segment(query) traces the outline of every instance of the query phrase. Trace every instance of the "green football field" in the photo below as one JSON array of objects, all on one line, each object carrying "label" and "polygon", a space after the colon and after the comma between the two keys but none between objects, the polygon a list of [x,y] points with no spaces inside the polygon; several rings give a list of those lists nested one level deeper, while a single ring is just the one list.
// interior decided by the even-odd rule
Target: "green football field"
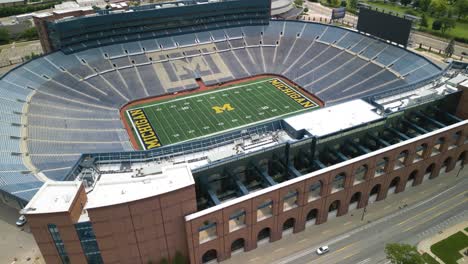
[{"label": "green football field", "polygon": [[182,97],[136,105],[126,110],[127,120],[141,149],[149,149],[210,135],[286,116],[291,114],[318,108],[318,104],[281,80],[276,78],[270,78],[238,84],[230,87],[192,94]]}]

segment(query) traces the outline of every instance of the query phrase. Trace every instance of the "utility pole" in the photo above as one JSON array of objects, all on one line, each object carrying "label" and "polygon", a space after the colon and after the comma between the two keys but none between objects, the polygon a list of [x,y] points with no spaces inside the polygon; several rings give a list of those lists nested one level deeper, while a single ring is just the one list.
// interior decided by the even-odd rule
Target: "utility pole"
[{"label": "utility pole", "polygon": [[365,214],[367,210],[367,204],[364,208],[361,218],[361,221],[365,220],[364,219]]}]

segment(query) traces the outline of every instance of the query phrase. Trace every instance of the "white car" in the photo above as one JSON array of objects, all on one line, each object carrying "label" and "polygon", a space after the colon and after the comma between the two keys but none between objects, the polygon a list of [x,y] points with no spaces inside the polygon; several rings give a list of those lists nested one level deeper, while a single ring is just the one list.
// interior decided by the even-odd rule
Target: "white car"
[{"label": "white car", "polygon": [[329,247],[327,246],[323,246],[319,247],[316,251],[316,252],[318,255],[322,255],[328,252],[329,252]]},{"label": "white car", "polygon": [[23,226],[27,221],[26,217],[23,215],[21,215],[16,222],[16,225],[19,227]]}]

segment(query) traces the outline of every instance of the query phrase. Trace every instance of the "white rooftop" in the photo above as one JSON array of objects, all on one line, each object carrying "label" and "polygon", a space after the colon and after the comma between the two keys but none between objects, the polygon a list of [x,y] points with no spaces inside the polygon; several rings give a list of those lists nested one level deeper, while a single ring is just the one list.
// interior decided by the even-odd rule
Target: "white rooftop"
[{"label": "white rooftop", "polygon": [[153,170],[147,167],[144,171],[155,171],[155,174],[138,177],[131,177],[136,174],[134,172],[109,174],[101,175],[101,177],[95,185],[92,191],[88,192],[88,201],[85,209],[101,207],[134,201],[151,197],[189,186],[194,184],[194,180],[190,168],[185,164],[168,167],[164,167]]},{"label": "white rooftop", "polygon": [[315,111],[302,114],[287,118],[284,121],[295,130],[300,130],[304,129],[313,135],[319,137],[336,132],[347,129],[349,128],[381,119],[382,117],[374,111],[375,107],[364,101],[359,99],[320,109]]},{"label": "white rooftop", "polygon": [[21,210],[25,214],[35,214],[50,213],[67,212],[76,196],[81,185],[81,182],[75,182],[65,181],[63,182],[47,181],[39,190],[30,202]]}]

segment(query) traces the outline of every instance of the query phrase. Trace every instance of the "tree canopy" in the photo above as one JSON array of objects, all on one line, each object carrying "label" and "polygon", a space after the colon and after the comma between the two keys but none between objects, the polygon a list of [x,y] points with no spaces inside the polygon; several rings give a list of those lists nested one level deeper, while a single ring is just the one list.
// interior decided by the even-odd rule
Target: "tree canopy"
[{"label": "tree canopy", "polygon": [[387,257],[391,262],[393,264],[425,264],[425,262],[421,255],[417,251],[416,247],[408,244],[391,243],[386,245],[385,250]]}]

